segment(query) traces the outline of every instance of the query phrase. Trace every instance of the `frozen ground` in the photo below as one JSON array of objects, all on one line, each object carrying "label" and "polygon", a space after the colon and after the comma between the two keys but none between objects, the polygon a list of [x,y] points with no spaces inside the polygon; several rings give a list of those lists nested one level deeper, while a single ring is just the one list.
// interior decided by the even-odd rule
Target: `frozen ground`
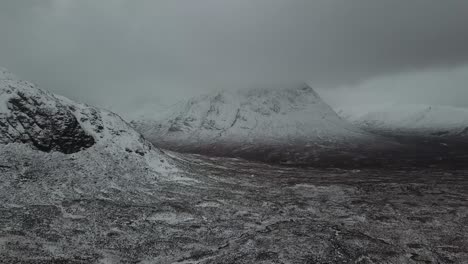
[{"label": "frozen ground", "polygon": [[0,157],[0,263],[434,263],[468,263],[468,171],[428,169],[382,170],[350,170],[279,167],[233,159],[217,158],[169,153],[186,172],[173,172],[167,177],[146,177],[135,179],[131,170],[117,166],[115,171],[97,171],[85,173],[86,169],[79,166],[63,168],[63,164],[74,164],[71,157],[60,154],[27,154],[32,160],[16,159],[3,147]]}]

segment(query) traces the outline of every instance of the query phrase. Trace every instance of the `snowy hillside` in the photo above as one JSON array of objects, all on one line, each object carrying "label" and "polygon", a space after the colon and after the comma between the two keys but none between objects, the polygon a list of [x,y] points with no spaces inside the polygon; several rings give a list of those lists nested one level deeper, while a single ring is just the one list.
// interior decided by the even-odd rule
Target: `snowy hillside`
[{"label": "snowy hillside", "polygon": [[339,111],[340,115],[352,122],[365,129],[375,131],[382,131],[406,133],[413,133],[436,136],[443,136],[447,135],[454,136],[463,136],[468,135],[468,109],[447,106],[415,105],[394,105],[396,104],[379,107],[364,113],[357,114],[356,111],[343,110]]},{"label": "snowy hillside", "polygon": [[[72,154],[76,157],[88,157],[94,155],[108,156],[109,158],[127,156],[139,163],[143,163],[156,172],[168,171],[176,169],[161,151],[155,148],[116,114],[74,102],[68,99],[37,88],[33,84],[19,79],[4,69],[0,69],[0,145],[6,145],[10,148],[21,145],[25,145],[33,151],[52,153]],[[2,150],[8,148],[3,146]]]},{"label": "snowy hillside", "polygon": [[[214,95],[201,96],[176,105],[161,115],[155,115],[152,120],[137,120],[132,122],[135,128],[147,138],[159,146],[171,149],[192,152],[206,152],[222,154],[233,154],[241,156],[244,152],[254,153],[266,147],[271,150],[260,151],[267,156],[276,151],[286,155],[284,148],[302,148],[309,148],[314,151],[339,147],[353,147],[376,138],[341,119],[318,95],[313,89],[307,86],[297,88],[278,90],[269,89],[231,92],[220,92]],[[298,153],[290,153],[296,156]]]}]

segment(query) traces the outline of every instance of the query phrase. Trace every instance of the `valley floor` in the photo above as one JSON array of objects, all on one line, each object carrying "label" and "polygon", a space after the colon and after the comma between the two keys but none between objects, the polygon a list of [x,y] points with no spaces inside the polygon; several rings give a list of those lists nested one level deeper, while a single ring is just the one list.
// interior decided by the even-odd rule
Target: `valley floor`
[{"label": "valley floor", "polygon": [[[236,159],[211,158],[195,155],[171,154],[189,173],[176,174],[170,179],[159,179],[152,184],[129,186],[114,185],[97,194],[83,194],[77,199],[65,198],[49,204],[21,203],[13,204],[0,201],[0,263],[363,263],[468,263],[468,170],[455,170],[451,171],[434,169],[420,170],[351,170],[278,167]],[[9,167],[0,168],[0,173],[8,173]],[[19,183],[11,188],[22,189]]]}]

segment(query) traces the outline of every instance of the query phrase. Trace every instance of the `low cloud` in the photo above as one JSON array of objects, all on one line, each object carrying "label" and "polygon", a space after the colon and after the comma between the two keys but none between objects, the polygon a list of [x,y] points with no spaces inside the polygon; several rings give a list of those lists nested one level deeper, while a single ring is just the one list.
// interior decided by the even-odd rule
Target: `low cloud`
[{"label": "low cloud", "polygon": [[[141,0],[137,1],[115,0],[43,0],[39,1],[0,1],[0,64],[26,79],[34,81],[44,88],[71,98],[111,109],[121,113],[137,112],[142,105],[165,105],[190,96],[218,89],[244,89],[252,87],[277,87],[308,80],[314,86],[328,89],[356,84],[380,76],[412,76],[412,72],[435,67],[455,67],[468,62],[468,15],[468,1],[408,0],[381,1],[377,0],[255,0],[220,1],[216,0]],[[394,99],[390,89],[379,89],[372,80],[362,84],[370,87],[366,89],[357,86],[355,93],[365,89],[369,100]],[[428,91],[406,81],[408,98],[417,99],[439,91],[429,82],[423,85]],[[458,96],[460,89],[452,87],[446,91],[454,94],[428,97],[427,101],[458,105],[464,104]],[[389,87],[393,77],[381,77]],[[445,86],[459,86],[447,80]],[[344,91],[343,96],[348,93],[346,88],[329,91]],[[419,79],[432,78],[423,74]]]},{"label": "low cloud", "polygon": [[468,107],[468,71],[468,65],[463,65],[458,67],[450,68],[428,69],[427,70],[404,73],[373,78],[356,85],[347,86],[347,85],[332,89],[318,89],[323,98],[335,108],[360,108],[372,107],[383,104],[423,104],[446,105],[461,107]]}]

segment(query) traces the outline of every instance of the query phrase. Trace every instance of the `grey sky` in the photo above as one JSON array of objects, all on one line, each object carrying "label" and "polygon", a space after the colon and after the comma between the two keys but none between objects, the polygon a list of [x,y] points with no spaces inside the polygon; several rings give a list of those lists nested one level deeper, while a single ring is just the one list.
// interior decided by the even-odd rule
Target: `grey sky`
[{"label": "grey sky", "polygon": [[366,110],[377,108],[383,104],[423,104],[448,105],[460,107],[468,107],[468,65],[452,68],[444,68],[420,71],[414,71],[371,78],[351,87],[345,85],[331,89],[318,89],[318,91],[325,100],[335,108],[347,110],[353,110],[353,112],[366,112]]},{"label": "grey sky", "polygon": [[[363,103],[370,101],[401,100],[448,104],[468,106],[459,99],[462,94],[468,99],[468,88],[465,82],[468,70],[464,65],[468,63],[468,0],[352,0],[131,0],[30,0],[5,0],[0,2],[0,64],[21,76],[37,83],[42,87],[80,101],[110,108],[121,113],[133,112],[149,104],[166,105],[177,99],[216,89],[239,89],[251,87],[278,87],[306,80],[321,91],[335,104],[346,101],[350,94]],[[444,90],[444,99],[430,92],[421,92],[426,83],[440,83]],[[403,86],[389,85],[391,78],[403,78]],[[455,79],[449,78],[453,71],[463,71]],[[441,87],[432,87],[430,91],[437,91]]]}]

